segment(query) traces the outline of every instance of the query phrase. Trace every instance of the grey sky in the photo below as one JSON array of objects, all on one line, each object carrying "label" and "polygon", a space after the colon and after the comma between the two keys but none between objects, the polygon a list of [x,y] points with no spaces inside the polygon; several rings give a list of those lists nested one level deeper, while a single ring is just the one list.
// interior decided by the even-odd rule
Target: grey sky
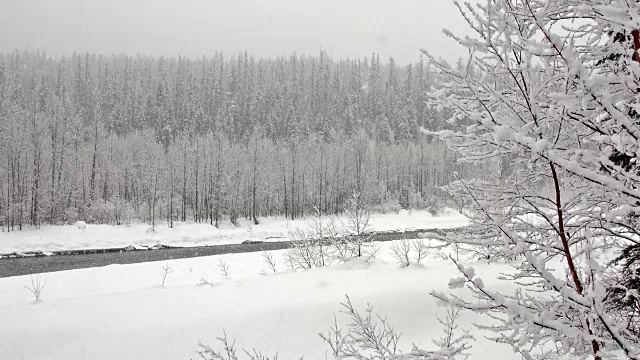
[{"label": "grey sky", "polygon": [[107,54],[113,53],[199,56],[221,50],[227,55],[246,50],[257,57],[271,57],[293,53],[316,54],[323,48],[334,58],[348,57],[352,58],[368,56],[373,52],[379,52],[382,58],[395,57],[398,63],[418,60],[421,46],[450,61],[465,54],[463,49],[442,34],[441,29],[448,28],[454,31],[465,31],[465,27],[451,0],[180,0],[0,0],[0,51],[11,51],[17,49],[41,49],[54,56],[86,51]]}]

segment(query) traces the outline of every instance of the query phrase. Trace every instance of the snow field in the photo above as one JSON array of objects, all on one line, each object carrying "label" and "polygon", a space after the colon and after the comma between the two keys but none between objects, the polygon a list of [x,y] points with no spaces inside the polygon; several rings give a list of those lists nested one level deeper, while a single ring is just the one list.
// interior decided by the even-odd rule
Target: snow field
[{"label": "snow field", "polygon": [[[264,276],[259,274],[267,268],[260,253],[234,254],[159,262],[112,266],[43,274],[47,282],[40,303],[34,303],[32,294],[22,287],[31,283],[29,276],[24,276],[0,279],[0,359],[196,359],[199,341],[219,348],[216,337],[222,335],[223,327],[231,339],[236,338],[237,348],[255,348],[266,354],[280,353],[280,359],[323,359],[328,348],[317,334],[328,330],[336,313],[339,324],[345,325],[346,317],[339,313],[344,296],[348,294],[359,311],[363,311],[368,301],[379,314],[387,317],[398,332],[402,332],[401,347],[407,351],[413,342],[425,348],[432,348],[431,338],[441,336],[442,328],[435,316],[443,316],[446,310],[429,295],[429,291],[448,291],[448,280],[459,275],[454,265],[434,254],[423,264],[400,268],[390,255],[390,243],[384,243],[379,258],[371,265],[358,261],[299,272],[286,272],[282,251],[275,252],[279,273]],[[471,321],[482,322],[487,320],[467,312],[462,312],[460,328],[471,328],[477,340],[471,352],[471,359],[519,359],[507,346],[499,346],[487,340],[471,326]],[[475,263],[474,267],[487,285],[497,289],[511,289],[511,285],[496,279],[499,272],[509,271],[509,265]],[[230,279],[225,279],[216,268],[221,260],[230,266]],[[171,267],[165,286],[161,286],[163,267],[169,263]],[[202,277],[215,285],[196,287]]]}]

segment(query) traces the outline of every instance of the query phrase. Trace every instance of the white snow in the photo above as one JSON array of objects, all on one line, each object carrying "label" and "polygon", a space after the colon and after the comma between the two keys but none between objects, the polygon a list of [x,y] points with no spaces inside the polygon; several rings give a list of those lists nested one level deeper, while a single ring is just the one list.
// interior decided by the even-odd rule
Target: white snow
[{"label": "white snow", "polygon": [[[445,312],[428,293],[433,290],[446,292],[449,278],[459,273],[450,261],[436,259],[435,253],[423,266],[414,265],[401,269],[389,256],[389,243],[385,243],[380,258],[372,265],[356,262],[294,273],[284,272],[266,276],[258,275],[265,266],[259,253],[237,254],[168,261],[173,271],[168,275],[165,286],[161,286],[164,262],[120,265],[43,274],[47,282],[40,303],[33,303],[32,294],[22,287],[31,283],[29,276],[0,278],[0,359],[123,359],[196,359],[199,341],[220,348],[215,338],[225,329],[230,338],[237,338],[237,348],[256,348],[268,354],[279,352],[281,359],[322,359],[328,349],[318,336],[318,332],[326,332],[333,322],[333,313],[337,314],[339,324],[345,325],[346,319],[339,313],[345,293],[349,295],[357,308],[363,312],[368,301],[379,314],[388,316],[390,323],[401,333],[401,347],[408,350],[413,342],[425,348],[432,348],[431,338],[442,336],[442,328],[435,318]],[[477,339],[471,352],[471,359],[520,359],[507,345],[497,345],[485,339],[482,333],[472,327],[471,322],[485,323],[486,319],[464,311],[459,328],[470,328]],[[505,281],[496,280],[498,273],[510,271],[508,265],[475,263],[474,270],[491,288],[508,291],[513,287]],[[224,279],[215,268],[222,258],[230,267],[230,279]],[[280,271],[284,270],[283,251],[275,252]],[[201,278],[205,278],[217,286],[195,287]]]},{"label": "white snow", "polygon": [[77,221],[75,224],[75,226],[79,229],[83,230],[86,229],[87,224],[85,223],[87,222],[81,221]]},{"label": "white snow", "polygon": [[[149,231],[151,226],[147,224],[133,224],[129,226],[103,225],[86,224],[82,220],[73,225],[61,226],[43,226],[39,229],[32,229],[0,233],[0,254],[36,252],[51,252],[55,251],[118,248],[145,248],[161,245],[186,247],[191,246],[206,246],[235,243],[247,240],[274,241],[287,240],[289,229],[306,228],[311,224],[305,219],[297,219],[293,221],[281,217],[279,218],[262,218],[259,225],[253,225],[251,221],[242,219],[238,228],[226,221],[219,228],[203,223],[174,223],[174,227],[170,228],[165,224],[157,225],[154,232]],[[434,217],[427,211],[402,211],[397,214],[375,214],[371,216],[370,223],[373,231],[388,231],[393,230],[402,231],[432,228],[452,228],[467,225],[467,220],[462,214],[452,211],[447,211],[441,216]],[[335,223],[345,222],[346,218],[337,218]]]}]

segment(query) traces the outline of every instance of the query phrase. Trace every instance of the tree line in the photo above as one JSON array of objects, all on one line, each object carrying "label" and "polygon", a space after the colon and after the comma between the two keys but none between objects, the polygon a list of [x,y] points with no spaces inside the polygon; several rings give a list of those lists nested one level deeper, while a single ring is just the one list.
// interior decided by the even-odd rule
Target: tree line
[{"label": "tree line", "polygon": [[428,105],[426,92],[437,75],[424,61],[399,67],[391,59],[384,65],[375,54],[371,59],[334,61],[325,54],[256,60],[246,53],[226,58],[221,54],[201,59],[82,55],[52,59],[39,52],[0,54],[0,220],[4,230],[21,229],[23,225],[57,224],[79,220],[119,224],[133,221],[207,221],[216,225],[224,219],[252,218],[256,224],[262,216],[300,217],[318,210],[326,214],[342,212],[347,197],[354,191],[363,194],[367,202],[382,211],[435,205],[439,187],[453,179],[454,171],[472,171],[472,166],[453,166],[456,157],[442,144],[420,133],[419,128],[440,129],[449,126],[442,120],[451,114]]}]

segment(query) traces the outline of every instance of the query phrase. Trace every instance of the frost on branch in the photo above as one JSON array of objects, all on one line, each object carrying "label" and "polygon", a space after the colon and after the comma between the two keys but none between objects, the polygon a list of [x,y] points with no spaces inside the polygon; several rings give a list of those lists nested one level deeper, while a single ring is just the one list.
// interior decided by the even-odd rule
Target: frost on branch
[{"label": "frost on branch", "polygon": [[[410,350],[403,352],[398,345],[401,334],[395,331],[386,318],[374,313],[372,305],[367,305],[364,313],[359,312],[353,305],[350,298],[346,295],[346,300],[341,304],[343,308],[342,313],[347,316],[348,322],[345,329],[340,328],[335,314],[333,324],[326,334],[320,332],[319,336],[329,348],[325,355],[325,359],[332,358],[336,360],[348,359],[359,360],[406,360],[410,359],[423,360],[456,360],[469,358],[467,353],[471,348],[471,342],[475,340],[467,331],[460,332],[456,323],[459,317],[459,311],[449,310],[445,319],[437,319],[444,326],[443,335],[438,339],[432,340],[437,348],[433,350],[424,350],[414,344]],[[255,350],[249,351],[243,350],[245,356],[239,356],[235,347],[235,341],[229,341],[226,332],[218,340],[222,346],[222,350],[200,343],[199,356],[205,360],[237,360],[241,359],[256,360],[277,360],[279,355],[268,357]]]},{"label": "frost on branch", "polygon": [[[341,223],[341,232],[333,219],[322,215],[319,209],[315,208],[315,213],[308,223],[309,230],[299,228],[290,230],[291,246],[287,253],[287,261],[292,269],[307,269],[324,266],[339,262],[345,262],[355,258],[362,258],[368,262],[375,258],[380,250],[374,245],[369,221],[370,213],[360,193],[354,191],[348,201],[347,218],[345,222]],[[420,255],[425,254],[424,249]]]},{"label": "frost on branch", "polygon": [[[197,354],[204,360],[238,360],[242,358],[238,356],[235,346],[235,340],[230,342],[227,337],[226,331],[223,331],[223,336],[218,338],[218,341],[222,344],[223,350],[215,350],[213,347],[200,343],[200,349]],[[278,353],[271,357],[266,356],[254,349],[250,350],[252,351],[242,350],[246,357],[242,357],[251,360],[278,360]]]},{"label": "frost on branch", "polygon": [[463,331],[462,335],[455,334],[459,327],[456,323],[460,315],[460,309],[449,309],[447,310],[446,318],[443,320],[438,317],[438,320],[444,328],[444,332],[442,337],[436,340],[433,340],[434,344],[441,349],[451,350],[462,357],[467,358],[466,350],[470,349],[469,341],[475,340],[467,331]]},{"label": "frost on branch", "polygon": [[614,314],[618,317],[628,319],[625,326],[629,332],[637,338],[640,338],[640,245],[634,245],[628,247],[623,250],[622,254],[612,261],[610,265],[613,270],[609,272],[610,277],[607,282],[611,285],[607,288],[606,297],[607,312]]},{"label": "frost on branch", "polygon": [[346,295],[346,301],[342,303],[343,309],[342,313],[348,316],[349,322],[345,330],[339,328],[334,317],[334,323],[326,334],[320,334],[320,336],[330,348],[333,359],[412,359],[435,360],[448,360],[463,359],[467,357],[467,351],[472,348],[470,342],[474,340],[467,332],[457,333],[458,327],[456,323],[459,312],[449,311],[445,321],[438,319],[444,327],[443,336],[439,339],[433,341],[438,348],[434,350],[425,350],[414,344],[411,350],[404,352],[399,348],[398,344],[401,334],[396,332],[387,319],[375,313],[371,305],[367,305],[364,315],[355,309],[350,298]]},{"label": "frost on branch", "polygon": [[391,254],[402,267],[408,267],[414,260],[418,265],[427,258],[432,249],[430,245],[424,243],[422,239],[404,239],[392,241],[391,248]]},{"label": "frost on branch", "polygon": [[[632,308],[609,311],[615,304],[636,299],[622,265],[610,266],[608,260],[620,254],[626,248],[640,244],[640,234],[636,214],[640,213],[640,93],[640,4],[636,1],[567,0],[549,1],[497,1],[477,5],[456,3],[474,35],[463,38],[449,35],[469,49],[470,57],[466,67],[453,69],[429,57],[440,72],[438,79],[441,88],[432,94],[434,102],[452,111],[451,128],[435,133],[457,152],[461,162],[492,164],[486,174],[474,179],[459,178],[447,188],[458,202],[468,204],[471,225],[455,240],[487,253],[487,258],[515,259],[515,272],[503,278],[518,286],[517,290],[504,294],[490,289],[464,267],[459,267],[462,277],[451,281],[452,293],[434,296],[452,305],[488,315],[494,323],[483,327],[494,332],[496,341],[507,344],[527,359],[542,358],[590,357],[597,360],[612,357],[615,352],[631,359],[640,358]],[[457,291],[471,292],[475,300]]]},{"label": "frost on branch", "polygon": [[371,234],[370,215],[370,211],[367,205],[363,194],[354,190],[347,202],[347,220],[342,225],[346,233],[344,240],[351,257],[366,257],[368,260],[376,256],[371,251],[373,238]]}]

